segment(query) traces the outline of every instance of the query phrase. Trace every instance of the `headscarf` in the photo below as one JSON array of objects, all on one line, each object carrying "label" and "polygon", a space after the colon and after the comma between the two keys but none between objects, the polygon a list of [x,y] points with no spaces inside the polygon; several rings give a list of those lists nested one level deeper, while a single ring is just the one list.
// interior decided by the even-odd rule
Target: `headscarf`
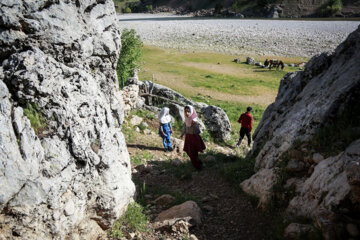
[{"label": "headscarf", "polygon": [[169,113],[169,108],[165,107],[161,109],[159,116],[159,120],[161,124],[165,124],[170,122],[171,121],[171,117]]},{"label": "headscarf", "polygon": [[198,121],[196,110],[191,105],[187,105],[185,108],[189,108],[190,110],[190,117],[186,117],[185,113],[185,109],[184,110],[185,119],[185,123],[187,127],[191,127],[193,121],[196,122]]}]

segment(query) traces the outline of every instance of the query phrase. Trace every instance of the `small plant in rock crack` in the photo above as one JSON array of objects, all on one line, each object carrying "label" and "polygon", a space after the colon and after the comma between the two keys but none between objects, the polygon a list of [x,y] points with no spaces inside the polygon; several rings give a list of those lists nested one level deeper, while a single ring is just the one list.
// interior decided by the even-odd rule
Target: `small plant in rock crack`
[{"label": "small plant in rock crack", "polygon": [[37,135],[38,135],[46,128],[47,124],[46,119],[44,115],[39,109],[39,108],[36,103],[30,104],[31,103],[26,103],[25,107],[23,107],[23,110],[24,114],[30,121],[31,126],[34,130]]},{"label": "small plant in rock crack", "polygon": [[113,225],[110,232],[110,236],[116,238],[122,238],[126,232],[144,232],[148,231],[148,229],[147,225],[149,221],[148,217],[144,214],[144,210],[142,206],[135,202],[129,204],[125,214],[122,215]]}]

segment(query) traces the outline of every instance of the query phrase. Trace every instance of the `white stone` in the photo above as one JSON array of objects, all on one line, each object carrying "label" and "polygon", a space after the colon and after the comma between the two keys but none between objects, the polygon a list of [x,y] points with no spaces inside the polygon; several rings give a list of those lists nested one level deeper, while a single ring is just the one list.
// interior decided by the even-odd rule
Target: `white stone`
[{"label": "white stone", "polygon": [[137,126],[141,124],[143,120],[144,119],[136,115],[135,115],[131,118],[130,122],[133,126]]},{"label": "white stone", "polygon": [[314,153],[312,158],[315,163],[317,164],[323,160],[324,160],[324,157],[319,153]]}]

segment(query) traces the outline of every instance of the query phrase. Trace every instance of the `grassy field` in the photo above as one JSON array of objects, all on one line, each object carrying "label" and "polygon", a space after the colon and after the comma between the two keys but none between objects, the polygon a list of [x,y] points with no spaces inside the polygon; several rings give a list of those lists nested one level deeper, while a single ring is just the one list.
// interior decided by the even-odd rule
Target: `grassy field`
[{"label": "grassy field", "polygon": [[[299,70],[297,68],[285,67],[285,70],[270,70],[244,63],[246,56],[235,56],[212,53],[161,49],[145,45],[143,53],[143,63],[139,74],[140,80],[150,80],[154,77],[155,82],[169,87],[194,100],[221,107],[226,111],[232,124],[233,133],[236,137],[240,126],[236,122],[240,114],[245,111],[247,106],[253,106],[254,124],[256,128],[266,107],[275,100],[281,78],[288,72]],[[307,60],[303,59],[280,58],[285,63],[298,63]],[[272,59],[275,57],[269,56],[261,56],[254,59],[262,62],[267,58]],[[234,58],[240,58],[241,62],[240,65],[232,62]]]}]

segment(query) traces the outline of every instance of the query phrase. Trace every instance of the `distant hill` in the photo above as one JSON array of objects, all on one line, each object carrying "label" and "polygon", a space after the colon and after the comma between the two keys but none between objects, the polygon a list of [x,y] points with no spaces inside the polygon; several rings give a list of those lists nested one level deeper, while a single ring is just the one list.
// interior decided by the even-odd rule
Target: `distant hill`
[{"label": "distant hill", "polygon": [[271,18],[286,17],[292,18],[297,17],[360,17],[360,0],[114,0],[118,12],[125,12],[125,10],[133,12],[165,12],[188,13],[193,13],[198,16],[210,16],[214,15],[233,16],[256,17],[267,17]]}]

